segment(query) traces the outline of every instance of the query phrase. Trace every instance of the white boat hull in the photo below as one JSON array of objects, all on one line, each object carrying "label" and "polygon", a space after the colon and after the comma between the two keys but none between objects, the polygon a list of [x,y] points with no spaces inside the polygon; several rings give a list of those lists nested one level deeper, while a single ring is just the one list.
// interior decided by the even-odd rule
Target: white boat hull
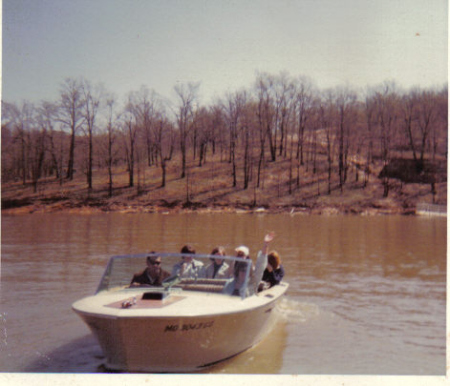
[{"label": "white boat hull", "polygon": [[140,300],[143,290],[136,292],[129,291],[95,296],[74,303],[73,308],[82,318],[96,336],[106,357],[106,368],[113,370],[135,372],[191,372],[229,358],[246,350],[258,343],[270,331],[276,320],[275,304],[289,287],[285,282],[259,294],[243,299],[236,297],[228,297],[218,294],[191,293],[187,296],[179,296],[174,293],[168,299],[161,301],[148,301],[138,300],[137,305],[126,309],[113,306],[121,303],[125,299],[135,296]]}]

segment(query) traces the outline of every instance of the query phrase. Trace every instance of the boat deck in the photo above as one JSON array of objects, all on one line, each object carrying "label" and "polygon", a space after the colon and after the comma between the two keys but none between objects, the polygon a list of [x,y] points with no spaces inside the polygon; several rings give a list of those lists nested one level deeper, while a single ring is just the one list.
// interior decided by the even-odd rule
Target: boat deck
[{"label": "boat deck", "polygon": [[[267,305],[286,291],[288,286],[287,282],[280,284],[250,297],[242,299],[238,296],[232,296],[216,293],[188,290],[174,289],[164,299],[158,300],[151,299],[149,300],[143,299],[144,295],[150,289],[146,288],[125,288],[114,291],[104,291],[74,303],[73,308],[79,312],[87,314],[106,315],[113,317],[121,316],[138,317],[146,316],[165,317],[175,317],[181,315],[200,316],[205,315],[233,313],[247,309],[258,308]],[[129,302],[129,307],[123,307],[124,302]]]}]

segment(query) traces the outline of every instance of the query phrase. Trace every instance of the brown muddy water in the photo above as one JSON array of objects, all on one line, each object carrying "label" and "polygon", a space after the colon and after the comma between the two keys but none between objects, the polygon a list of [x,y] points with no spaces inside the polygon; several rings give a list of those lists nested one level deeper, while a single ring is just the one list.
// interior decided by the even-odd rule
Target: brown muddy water
[{"label": "brown muddy water", "polygon": [[282,214],[108,214],[84,215],[62,214],[34,214],[21,216],[2,216],[0,339],[0,371],[28,373],[104,373],[104,357],[94,337],[70,307],[74,301],[94,293],[110,255],[156,251],[178,252],[183,244],[192,243],[199,253],[209,253],[216,245],[223,245],[231,255],[236,245],[247,244],[255,259],[265,232],[273,230],[278,235],[271,246],[280,253],[290,287],[287,296],[280,302],[278,322],[271,334],[257,346],[230,360],[203,371],[204,373],[275,374],[446,375],[446,248],[447,218],[384,216],[367,217],[353,216],[310,216]]}]

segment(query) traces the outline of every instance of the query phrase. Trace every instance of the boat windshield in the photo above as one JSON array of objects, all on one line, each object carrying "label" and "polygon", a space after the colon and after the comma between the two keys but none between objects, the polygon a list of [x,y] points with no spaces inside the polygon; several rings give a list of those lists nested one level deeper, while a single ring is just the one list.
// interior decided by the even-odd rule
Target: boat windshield
[{"label": "boat windshield", "polygon": [[228,256],[189,254],[150,253],[150,254],[129,255],[115,256],[110,259],[97,291],[109,291],[130,288],[130,289],[142,287],[149,291],[197,291],[224,294],[244,298],[254,293],[252,281],[253,266],[251,260]]}]

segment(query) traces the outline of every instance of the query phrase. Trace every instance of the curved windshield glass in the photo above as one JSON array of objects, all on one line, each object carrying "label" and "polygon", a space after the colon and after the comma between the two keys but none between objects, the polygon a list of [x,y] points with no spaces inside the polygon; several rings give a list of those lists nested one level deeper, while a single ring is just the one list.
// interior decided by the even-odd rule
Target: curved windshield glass
[{"label": "curved windshield glass", "polygon": [[253,269],[251,260],[228,256],[189,254],[150,253],[146,254],[115,256],[110,259],[97,291],[107,291],[131,288],[132,289],[143,288],[147,291],[167,292],[174,291],[198,291],[237,296],[244,298],[254,292],[250,285]]}]

